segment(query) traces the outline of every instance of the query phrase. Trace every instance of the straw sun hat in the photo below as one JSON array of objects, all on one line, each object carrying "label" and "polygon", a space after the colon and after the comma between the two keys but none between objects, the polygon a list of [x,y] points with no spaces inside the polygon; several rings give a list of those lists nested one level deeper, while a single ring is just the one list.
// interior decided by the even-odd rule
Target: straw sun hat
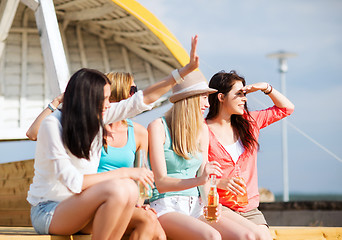
[{"label": "straw sun hat", "polygon": [[198,71],[193,71],[184,77],[184,81],[182,83],[175,85],[172,89],[172,94],[169,99],[170,103],[174,103],[183,99],[196,95],[207,93],[211,94],[212,93],[217,92],[217,90],[212,88],[209,88],[206,79],[202,73]]}]

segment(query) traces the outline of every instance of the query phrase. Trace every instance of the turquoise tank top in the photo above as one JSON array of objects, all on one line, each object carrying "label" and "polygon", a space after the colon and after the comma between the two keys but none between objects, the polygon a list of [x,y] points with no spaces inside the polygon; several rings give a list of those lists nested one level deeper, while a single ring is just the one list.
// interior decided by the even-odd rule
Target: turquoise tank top
[{"label": "turquoise tank top", "polygon": [[[163,116],[162,120],[164,127],[166,137],[164,145],[164,152],[167,170],[167,176],[175,178],[183,179],[187,179],[196,177],[197,172],[201,165],[203,160],[201,152],[199,152],[193,156],[190,155],[191,159],[187,160],[182,157],[178,155],[173,151],[172,146],[171,138],[169,129]],[[182,191],[161,193],[158,192],[157,188],[153,188],[153,195],[149,202],[152,202],[161,198],[172,196],[199,196],[199,192],[196,186],[193,188],[187,189]]]},{"label": "turquoise tank top", "polygon": [[99,173],[123,167],[133,167],[135,158],[136,146],[135,138],[134,133],[133,123],[130,119],[126,119],[128,125],[127,136],[127,142],[125,146],[121,148],[119,148],[113,147],[108,145],[107,150],[107,154],[106,152],[104,148],[105,147],[102,147],[101,152],[101,156],[99,165],[98,170]]}]

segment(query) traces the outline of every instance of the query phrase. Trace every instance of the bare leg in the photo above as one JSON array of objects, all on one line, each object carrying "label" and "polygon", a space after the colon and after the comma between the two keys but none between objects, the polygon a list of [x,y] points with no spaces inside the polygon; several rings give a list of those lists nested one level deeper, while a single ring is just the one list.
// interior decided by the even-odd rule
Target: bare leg
[{"label": "bare leg", "polygon": [[166,233],[167,237],[176,240],[180,240],[184,239],[185,240],[193,239],[200,240],[221,240],[221,234],[213,228],[201,221],[193,217],[182,214],[177,212],[173,212],[169,213],[163,215],[159,217],[159,220]]},{"label": "bare leg", "polygon": [[[115,227],[112,228],[112,232],[110,238],[108,238],[112,240],[117,239],[121,239],[124,233],[125,232],[133,214],[134,209],[136,204],[138,200],[138,196],[139,192],[138,193],[138,188],[135,182],[131,180],[129,180],[129,182],[131,186],[127,188],[124,187],[124,191],[129,194],[127,195],[129,196],[133,196],[133,202],[127,201],[126,204],[126,208],[121,210],[121,216],[115,218],[116,222],[115,223]],[[109,221],[109,226],[114,223],[114,222]]]},{"label": "bare leg", "polygon": [[258,239],[262,240],[260,239],[265,240],[271,240],[273,239],[271,235],[271,233],[269,229],[266,225],[256,225],[259,227],[260,231],[259,230],[260,236],[261,237]]},{"label": "bare leg", "polygon": [[[93,239],[95,240],[99,239],[103,240],[110,239],[120,239],[124,232],[132,215],[135,203],[137,201],[138,193],[136,185],[132,180],[120,180],[116,179],[97,184],[85,190],[81,194],[76,194],[60,203],[57,207],[53,216],[49,231],[52,234],[68,235],[73,234],[84,229],[87,232],[93,232]],[[92,220],[93,222],[92,227],[90,224]],[[113,232],[116,232],[112,238]]]},{"label": "bare leg", "polygon": [[158,223],[158,220],[155,214],[151,211],[146,210],[142,208],[137,208],[137,206],[134,210],[131,220],[127,228],[127,229],[126,233],[130,233],[130,240],[140,240],[149,239],[149,240],[153,238],[155,231],[156,224]]},{"label": "bare leg", "polygon": [[226,210],[222,212],[222,216],[223,216],[246,228],[251,231],[252,231],[255,236],[256,239],[259,240],[272,240],[270,232],[266,225],[257,225],[251,221],[230,210]]},{"label": "bare leg", "polygon": [[157,222],[155,226],[155,230],[153,240],[166,240],[167,238],[165,232],[160,223],[158,219]]},{"label": "bare leg", "polygon": [[216,229],[221,235],[223,240],[254,240],[256,239],[253,232],[249,230],[249,229],[238,223],[233,220],[226,217],[222,215],[218,222],[214,223],[216,222],[211,223],[205,220],[204,216],[201,216],[199,219]]}]

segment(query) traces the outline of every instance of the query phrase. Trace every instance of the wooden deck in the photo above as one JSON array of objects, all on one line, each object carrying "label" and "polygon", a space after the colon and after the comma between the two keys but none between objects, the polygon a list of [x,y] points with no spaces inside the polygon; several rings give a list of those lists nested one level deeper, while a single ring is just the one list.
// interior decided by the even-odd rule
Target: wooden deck
[{"label": "wooden deck", "polygon": [[[33,228],[34,227],[1,227],[0,225],[0,240],[91,240],[91,235],[72,235],[68,236],[54,235],[37,235],[37,234]],[[121,239],[124,240],[128,240],[129,236],[123,235],[125,236]]]},{"label": "wooden deck", "polygon": [[[49,235],[37,235],[31,226],[30,217],[30,206],[25,199],[27,194],[28,189],[33,177],[33,160],[28,160],[26,161],[0,164],[0,240],[10,240],[14,239],[19,240],[91,240],[91,235],[85,235],[61,236]],[[271,227],[271,233],[274,240],[322,240],[326,239],[333,240],[339,239],[342,240],[342,226],[336,221],[337,227]],[[288,204],[283,206],[278,204],[279,209],[285,209]],[[122,239],[128,239],[127,235]],[[314,225],[306,225],[310,226]]]},{"label": "wooden deck", "polygon": [[[342,227],[271,227],[271,233],[274,240],[342,240]],[[77,235],[67,236],[45,235],[37,235],[32,227],[0,227],[0,240],[64,240],[91,240],[91,235]],[[124,236],[123,239],[128,239],[128,236]]]}]

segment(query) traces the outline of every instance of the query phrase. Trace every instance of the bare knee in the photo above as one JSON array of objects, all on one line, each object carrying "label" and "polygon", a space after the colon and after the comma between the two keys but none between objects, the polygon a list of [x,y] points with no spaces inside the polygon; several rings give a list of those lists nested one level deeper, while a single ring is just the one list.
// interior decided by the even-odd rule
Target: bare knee
[{"label": "bare knee", "polygon": [[205,231],[202,233],[202,239],[218,240],[221,240],[222,239],[221,235],[216,229],[212,228],[212,229]]},{"label": "bare knee", "polygon": [[243,235],[241,239],[246,240],[256,240],[257,239],[254,233],[250,232],[248,232],[244,234]]},{"label": "bare knee", "polygon": [[133,181],[129,180],[110,180],[105,182],[98,187],[101,187],[101,195],[98,197],[102,197],[105,202],[110,203],[112,202],[118,206],[125,206],[127,205],[134,206],[138,196],[138,193],[136,185]]},{"label": "bare knee", "polygon": [[136,205],[137,202],[139,197],[139,190],[136,183],[132,180],[128,179],[124,180],[121,181],[123,181],[122,185],[121,183],[122,191],[126,192],[126,194],[128,194],[129,201],[131,201],[127,203],[130,205],[133,203],[133,205]]},{"label": "bare knee", "polygon": [[150,210],[144,210],[139,208],[138,211],[137,209],[138,214],[134,214],[135,220],[140,224],[140,228],[144,228],[144,232],[152,233],[153,237],[152,239],[155,240],[166,240],[167,238],[165,232],[160,223],[158,219],[156,214]]},{"label": "bare knee", "polygon": [[250,230],[249,231],[246,227],[246,229],[241,229],[238,233],[236,237],[237,240],[265,240],[263,239],[259,239],[257,236],[257,234]]},{"label": "bare knee", "polygon": [[272,237],[268,227],[265,225],[258,225],[258,230],[256,234],[256,239],[259,240],[272,240]]},{"label": "bare knee", "polygon": [[160,227],[161,228],[155,231],[155,236],[154,234],[153,240],[167,240],[166,234],[165,234],[164,230]]}]

